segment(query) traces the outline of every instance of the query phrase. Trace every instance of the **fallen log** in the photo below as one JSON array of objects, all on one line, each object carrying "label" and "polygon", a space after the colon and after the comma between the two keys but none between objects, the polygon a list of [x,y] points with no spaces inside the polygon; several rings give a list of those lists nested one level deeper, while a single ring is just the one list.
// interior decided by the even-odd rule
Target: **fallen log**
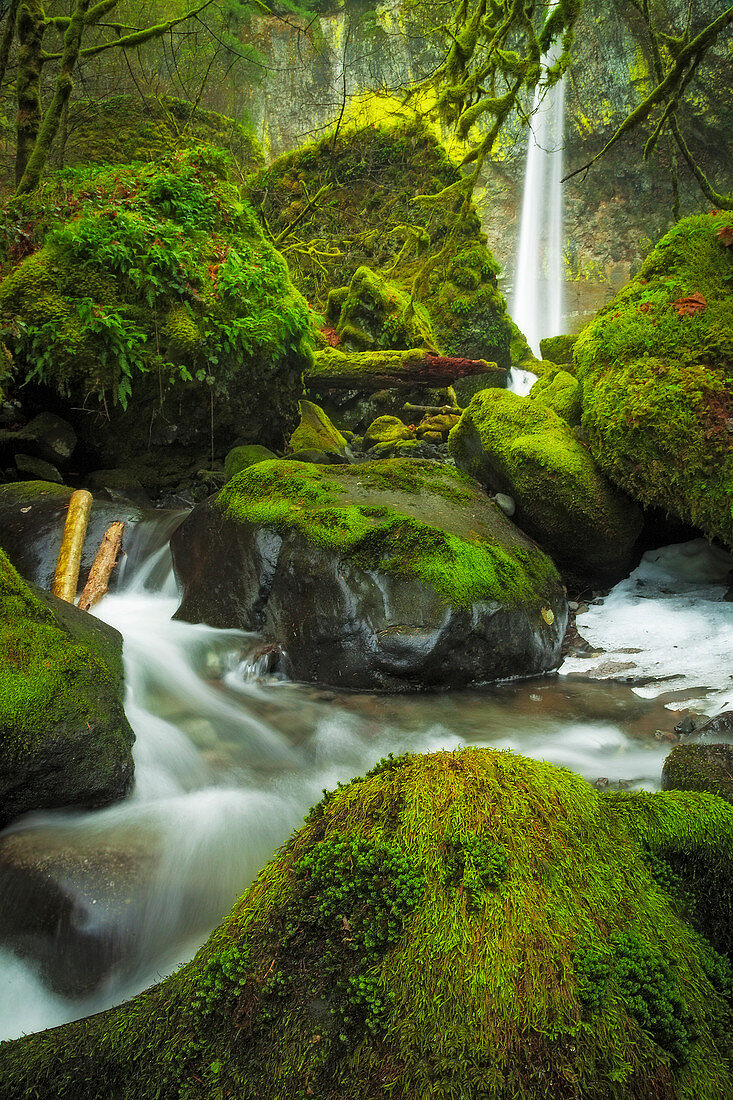
[{"label": "fallen log", "polygon": [[67,602],[73,603],[75,599],[83,547],[93,499],[92,494],[86,490],[77,490],[70,499],[52,587],[52,594]]},{"label": "fallen log", "polygon": [[125,524],[119,520],[111,524],[105,534],[89,573],[88,579],[77,605],[80,610],[88,611],[107,592],[110,575],[117,562],[119,556]]},{"label": "fallen log", "polygon": [[430,354],[421,349],[398,351],[345,352],[335,348],[327,348],[315,354],[314,365],[304,373],[306,389],[317,393],[336,390],[351,390],[374,392],[384,389],[410,389],[421,386],[437,388],[449,385],[457,379],[487,373],[495,377],[495,386],[505,386],[507,371],[491,362]]}]

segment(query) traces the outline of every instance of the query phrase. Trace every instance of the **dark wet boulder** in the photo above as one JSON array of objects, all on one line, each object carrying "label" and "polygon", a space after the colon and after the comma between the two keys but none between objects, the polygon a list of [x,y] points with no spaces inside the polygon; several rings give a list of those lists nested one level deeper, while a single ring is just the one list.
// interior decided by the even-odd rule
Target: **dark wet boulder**
[{"label": "dark wet boulder", "polygon": [[732,1095],[730,967],[688,920],[687,893],[671,873],[662,878],[668,846],[677,844],[697,867],[717,861],[729,867],[733,833],[733,808],[707,795],[674,793],[598,794],[578,776],[549,764],[486,749],[391,758],[325,797],[237,902],[195,957],[158,986],[104,1013],[0,1047],[3,1100],[37,1096],[57,1100],[242,1097],[262,1100],[446,1097],[474,1100],[681,1100],[693,1096],[714,1100]]},{"label": "dark wet boulder", "polygon": [[[0,544],[19,573],[27,580],[45,589],[51,589],[63,533],[68,504],[74,490],[67,486],[41,481],[27,481],[0,484]],[[122,546],[128,547],[132,528],[144,519],[144,512],[128,500],[110,500],[97,497],[93,502],[83,551],[79,586],[84,584],[105,532],[112,522],[123,521],[126,525]],[[115,568],[110,578],[110,589],[115,586],[118,574]]]},{"label": "dark wet boulder", "polygon": [[449,437],[449,450],[459,468],[473,476],[490,491],[509,494],[516,503],[515,522],[551,556],[569,583],[581,587],[614,583],[629,570],[634,545],[642,529],[642,516],[637,506],[605,478],[566,421],[548,406],[510,392],[495,389],[481,391],[473,399]]},{"label": "dark wet boulder", "polygon": [[294,678],[344,687],[407,690],[450,686],[541,672],[557,666],[567,615],[565,596],[555,568],[538,547],[517,530],[475,484],[451,468],[430,461],[386,460],[350,466],[320,466],[284,461],[260,463],[232,479],[218,495],[195,509],[172,539],[175,568],[184,590],[177,618],[257,631],[285,649]]},{"label": "dark wet boulder", "polygon": [[673,790],[705,791],[719,796],[733,804],[733,745],[727,744],[694,743],[677,745],[665,759],[662,775],[662,790]]},{"label": "dark wet boulder", "polygon": [[74,806],[91,807],[105,805],[124,796],[132,783],[133,769],[131,750],[134,736],[122,709],[123,677],[120,634],[96,618],[25,583],[0,550],[0,827],[29,810]]},{"label": "dark wet boulder", "polygon": [[638,502],[671,514],[733,547],[733,301],[733,249],[729,244],[733,223],[731,211],[682,219],[648,255],[638,275],[580,333],[573,348],[575,370],[583,388],[583,424],[591,453],[605,474]]}]

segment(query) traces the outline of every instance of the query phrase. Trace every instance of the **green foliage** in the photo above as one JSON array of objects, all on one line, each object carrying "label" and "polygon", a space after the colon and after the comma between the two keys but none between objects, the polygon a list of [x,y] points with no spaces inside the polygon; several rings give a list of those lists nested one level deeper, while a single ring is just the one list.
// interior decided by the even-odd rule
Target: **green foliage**
[{"label": "green foliage", "polygon": [[729,214],[685,218],[667,234],[647,258],[638,276],[581,332],[573,349],[577,371],[583,386],[583,421],[592,455],[610,478],[641,503],[661,508],[700,528],[703,532],[733,546],[733,517],[729,503],[733,486],[733,438],[727,426],[733,417],[733,296],[730,291],[733,274],[733,255],[719,234],[732,221]]},{"label": "green foliage", "polygon": [[446,882],[465,891],[474,904],[478,904],[487,890],[497,888],[508,875],[509,865],[508,854],[504,845],[496,844],[491,837],[473,835],[463,837],[455,836],[447,837],[446,872]]}]

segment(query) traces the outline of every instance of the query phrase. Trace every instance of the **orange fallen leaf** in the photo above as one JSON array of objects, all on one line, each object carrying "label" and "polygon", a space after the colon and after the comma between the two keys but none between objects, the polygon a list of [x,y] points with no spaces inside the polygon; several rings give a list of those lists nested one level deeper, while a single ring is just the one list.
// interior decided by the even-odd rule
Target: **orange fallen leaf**
[{"label": "orange fallen leaf", "polygon": [[716,235],[721,241],[725,247],[733,247],[733,224],[729,224],[721,227],[717,232]]},{"label": "orange fallen leaf", "polygon": [[677,311],[680,317],[697,315],[708,306],[706,300],[702,294],[698,293],[678,299],[674,304],[674,307]]}]

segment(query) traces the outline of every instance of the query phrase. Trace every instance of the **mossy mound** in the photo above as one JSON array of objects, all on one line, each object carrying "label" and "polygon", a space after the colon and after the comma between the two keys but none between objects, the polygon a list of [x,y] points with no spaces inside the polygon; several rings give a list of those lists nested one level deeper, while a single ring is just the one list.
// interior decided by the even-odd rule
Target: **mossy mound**
[{"label": "mossy mound", "polygon": [[[276,237],[297,221],[292,240],[282,243],[295,284],[315,306],[325,310],[329,291],[345,288],[362,265],[388,278],[396,287],[409,292],[413,280],[426,258],[442,253],[416,300],[427,309],[435,342],[443,354],[492,361],[509,368],[512,330],[504,299],[495,285],[499,269],[487,247],[477,212],[473,210],[449,240],[455,219],[452,210],[418,201],[417,196],[433,195],[462,178],[435,137],[417,123],[403,123],[342,132],[283,156],[250,181],[252,200]],[[327,184],[328,189],[311,208],[308,200]],[[383,344],[398,349],[404,343]]]},{"label": "mossy mound", "polygon": [[726,744],[683,744],[676,746],[665,760],[662,775],[662,788],[666,790],[682,790],[705,791],[719,796],[733,804],[733,746]]},{"label": "mossy mound", "polygon": [[236,446],[225,457],[224,472],[227,481],[243,470],[256,463],[277,458],[278,456],[268,449],[256,444]]},{"label": "mossy mound", "polygon": [[333,452],[339,454],[345,453],[347,446],[346,440],[319,406],[307,400],[300,400],[300,421],[288,444],[288,450],[294,453],[303,450],[320,450],[326,453]]},{"label": "mossy mound", "polygon": [[576,439],[569,425],[550,408],[526,397],[500,390],[484,390],[476,395],[449,436],[449,449],[459,468],[475,477],[492,491],[510,494],[517,506],[515,519],[519,526],[539,542],[571,583],[579,586],[610,583],[622,576],[630,564],[632,548],[642,529],[642,517],[635,504],[612,486],[596,467],[586,448]]},{"label": "mossy mound", "polygon": [[400,418],[393,416],[382,416],[375,419],[368,428],[363,438],[364,447],[368,449],[377,445],[392,444],[415,439],[416,433],[414,428],[404,423]]},{"label": "mossy mound", "polygon": [[425,307],[411,303],[410,297],[395,284],[363,266],[357,269],[348,288],[341,288],[328,294],[327,319],[335,324],[339,347],[346,351],[364,351],[372,349],[385,349],[404,350],[415,348],[435,350],[435,342]]},{"label": "mossy mound", "polygon": [[540,342],[540,350],[542,359],[546,359],[558,364],[572,368],[573,358],[573,349],[577,340],[577,335],[570,334],[544,338]]},{"label": "mossy mound", "polygon": [[[68,404],[67,413],[82,441],[82,458],[94,466],[133,465],[136,457],[149,467],[139,475],[145,485],[163,466],[148,452],[157,450],[180,463],[181,473],[200,467],[212,448],[223,456],[235,442],[282,443],[296,423],[302,371],[311,361],[309,311],[291,283],[283,259],[265,240],[253,211],[241,199],[232,174],[234,162],[219,148],[199,147],[152,164],[65,171],[54,176],[36,196],[7,205],[6,216],[12,227],[2,252],[6,276],[0,288],[0,314],[6,343],[14,357],[16,383],[48,386]],[[33,254],[16,264],[18,243],[29,224],[35,237]],[[89,415],[97,403],[99,416]]]},{"label": "mossy mound", "polygon": [[296,678],[351,687],[379,687],[386,690],[416,690],[539,672],[556,666],[568,609],[556,570],[548,558],[504,517],[472,480],[441,464],[407,459],[392,459],[355,465],[322,466],[293,461],[262,462],[238,475],[213,499],[196,508],[172,538],[173,560],[185,594],[177,618],[260,631],[285,650]]},{"label": "mossy mound", "polygon": [[128,164],[134,161],[158,162],[167,158],[182,145],[210,144],[224,149],[232,155],[243,173],[253,172],[264,164],[264,156],[253,134],[241,123],[211,111],[202,111],[189,101],[169,96],[142,99],[138,96],[122,95],[92,100],[73,100],[70,105],[64,133],[65,141],[59,143],[52,160],[56,164],[62,155],[64,167],[95,164]]},{"label": "mossy mound", "polygon": [[571,426],[580,425],[582,413],[582,389],[576,377],[564,370],[559,368],[542,375],[532,387],[530,397],[539,404],[551,408],[559,416]]},{"label": "mossy mound", "polygon": [[600,796],[571,772],[490,749],[468,749],[384,760],[372,772],[326,796],[238,902],[195,959],[160,985],[118,1008],[0,1048],[0,1067],[6,1100],[35,1096],[77,1100],[252,1097],[287,1100],[310,1096],[338,1100],[346,1096],[491,1100],[718,1100],[733,1093],[730,1033],[733,984],[730,965],[689,925],[673,879],[661,883],[644,837],[654,822],[673,823],[691,851],[733,841],[733,809],[711,796],[667,794]]},{"label": "mossy mound", "polygon": [[120,635],[91,616],[26,584],[0,549],[0,828],[25,811],[71,806],[101,806],[124,796],[132,781],[133,769],[131,750],[134,736],[124,714],[122,703],[123,681]]},{"label": "mossy mound", "polygon": [[724,231],[733,225],[731,213],[682,219],[647,257],[640,272],[580,334],[574,346],[575,365],[583,386],[583,423],[593,455],[608,477],[637,500],[672,514],[733,547],[733,432],[733,253]]}]

